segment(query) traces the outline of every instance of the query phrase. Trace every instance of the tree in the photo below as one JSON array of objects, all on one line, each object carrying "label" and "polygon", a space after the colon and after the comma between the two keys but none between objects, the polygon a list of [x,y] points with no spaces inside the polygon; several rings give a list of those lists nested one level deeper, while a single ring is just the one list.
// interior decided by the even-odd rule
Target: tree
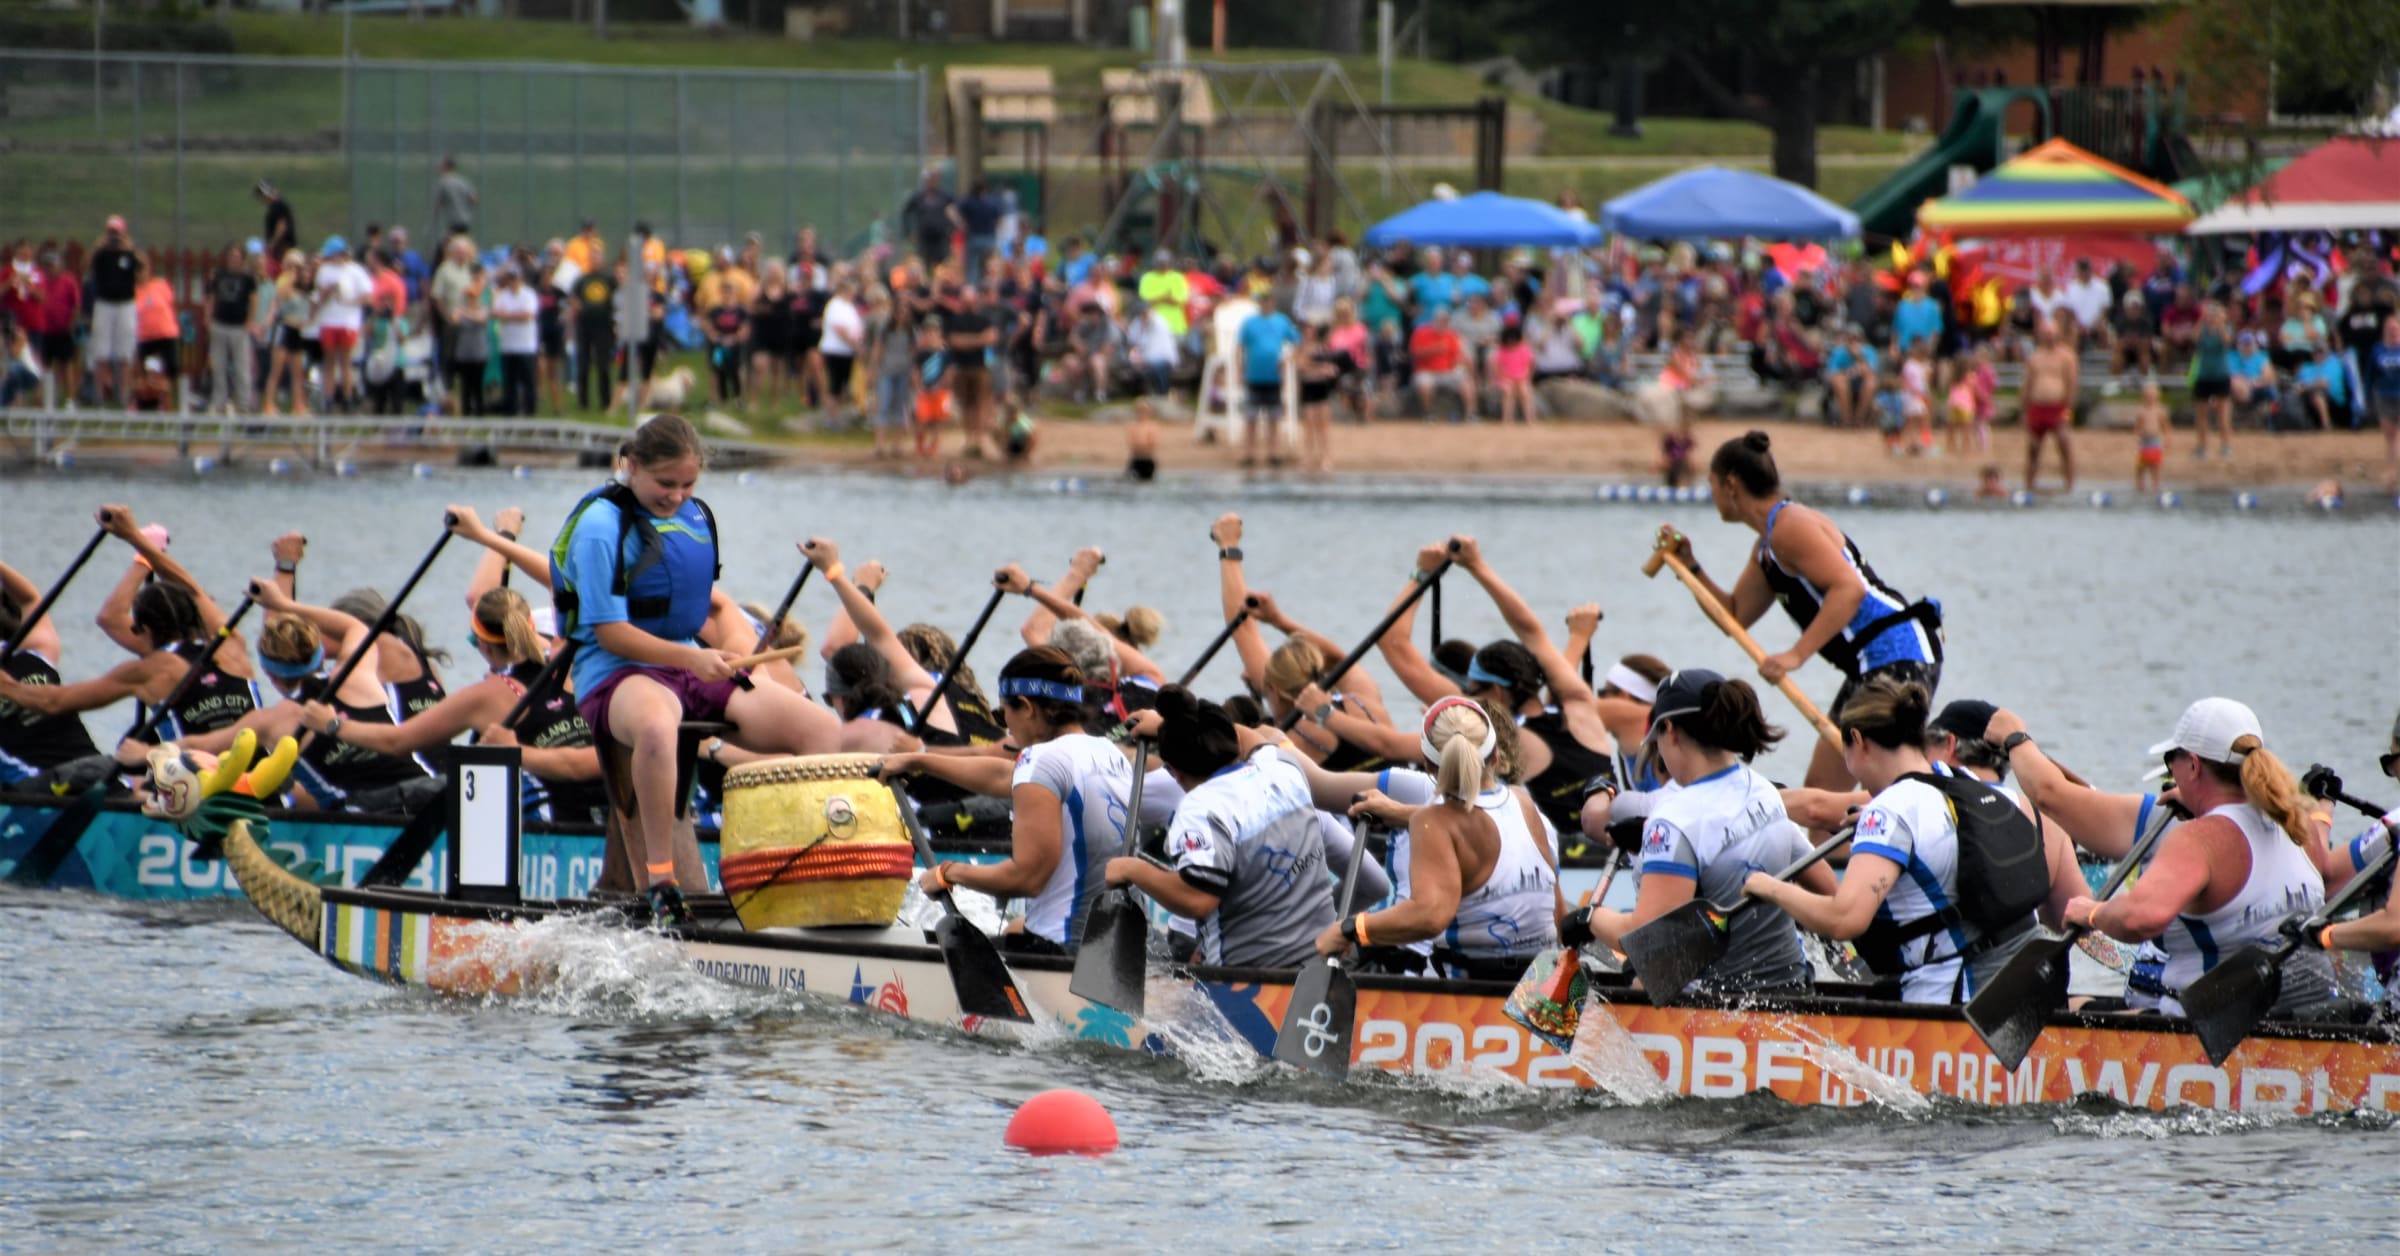
[{"label": "tree", "polygon": [[1320,0],[1321,19],[1319,37],[1319,49],[1330,55],[1358,55],[1362,49],[1362,31],[1364,0]]},{"label": "tree", "polygon": [[[1683,0],[1668,6],[1624,0],[1508,0],[1510,26],[1542,34],[1535,55],[1548,60],[1575,59],[1598,63],[1632,52],[1669,59],[1678,73],[1686,74],[1729,115],[1765,124],[1772,133],[1773,172],[1779,177],[1808,186],[1815,185],[1818,94],[1825,65],[1887,50],[1914,17],[1921,0]],[[1739,94],[1715,79],[1700,58],[1713,53],[1743,54],[1757,67],[1764,86],[1758,96]]]},{"label": "tree", "polygon": [[2390,107],[2400,68],[2400,5],[2390,0],[2196,0],[2185,62],[2203,96],[2221,98],[2271,80],[2278,99],[2331,103],[2354,115]]}]

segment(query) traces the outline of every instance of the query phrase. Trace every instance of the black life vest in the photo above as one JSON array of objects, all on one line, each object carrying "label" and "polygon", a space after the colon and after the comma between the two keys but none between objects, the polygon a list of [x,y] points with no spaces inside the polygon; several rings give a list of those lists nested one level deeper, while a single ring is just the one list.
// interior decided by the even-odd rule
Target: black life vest
[{"label": "black life vest", "polygon": [[[1897,975],[1907,968],[1901,953],[1904,944],[1940,930],[1964,925],[1970,936],[1956,958],[1969,960],[2015,937],[2031,923],[2031,913],[2048,898],[2051,886],[2041,826],[2026,816],[2003,790],[1965,774],[1911,773],[1902,778],[1930,785],[1944,796],[1957,833],[1957,863],[1951,904],[1901,926],[1882,914],[1854,944],[1861,959],[1880,975]],[[1928,964],[1954,958],[1929,955]]]},{"label": "black life vest", "polygon": [[1574,737],[1559,712],[1547,711],[1523,720],[1520,731],[1538,739],[1550,750],[1550,762],[1544,771],[1523,782],[1538,808],[1563,835],[1579,835],[1583,802],[1599,782],[1615,783],[1615,764],[1612,756],[1589,748]]}]

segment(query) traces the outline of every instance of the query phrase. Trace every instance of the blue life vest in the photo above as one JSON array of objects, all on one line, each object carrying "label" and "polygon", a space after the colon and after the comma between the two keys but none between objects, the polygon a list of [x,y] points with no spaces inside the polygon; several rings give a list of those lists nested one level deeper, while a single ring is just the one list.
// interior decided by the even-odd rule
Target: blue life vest
[{"label": "blue life vest", "polygon": [[[626,599],[629,624],[671,642],[694,638],[709,617],[711,592],[721,568],[713,511],[699,498],[689,498],[673,517],[661,521],[641,506],[629,487],[612,481],[581,499],[561,529],[552,551],[552,593],[562,635],[571,635],[579,625],[577,594],[567,576],[567,551],[582,516],[595,502],[605,500],[617,508],[620,522],[611,594]],[[628,564],[625,541],[629,535],[639,537],[636,557]]]}]

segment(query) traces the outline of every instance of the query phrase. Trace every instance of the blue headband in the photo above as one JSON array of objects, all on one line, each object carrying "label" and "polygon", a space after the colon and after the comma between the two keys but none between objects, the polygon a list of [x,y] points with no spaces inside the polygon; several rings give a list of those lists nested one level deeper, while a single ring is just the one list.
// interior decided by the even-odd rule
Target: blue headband
[{"label": "blue headband", "polygon": [[999,688],[1000,696],[1004,699],[1015,697],[1042,698],[1074,705],[1081,705],[1084,701],[1084,690],[1082,686],[1032,678],[1002,678]]},{"label": "blue headband", "polygon": [[1512,688],[1510,682],[1482,668],[1479,660],[1471,662],[1466,674],[1467,680],[1471,683],[1489,684],[1508,690]]},{"label": "blue headband", "polygon": [[262,651],[257,654],[258,663],[273,677],[288,681],[303,679],[315,675],[322,667],[325,658],[323,646],[319,643],[309,660],[303,663],[286,663],[267,655]]}]

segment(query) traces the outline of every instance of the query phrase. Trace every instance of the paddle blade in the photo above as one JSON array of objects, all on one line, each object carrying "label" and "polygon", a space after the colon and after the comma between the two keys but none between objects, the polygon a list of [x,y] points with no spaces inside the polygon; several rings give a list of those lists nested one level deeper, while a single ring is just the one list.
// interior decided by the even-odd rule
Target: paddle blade
[{"label": "paddle blade", "polygon": [[52,818],[51,823],[11,870],[7,879],[9,884],[20,886],[42,886],[54,879],[101,810],[106,791],[105,783],[91,785]]},{"label": "paddle blade", "polygon": [[953,910],[935,928],[936,939],[951,977],[963,1015],[1029,1024],[1033,1020],[994,941]]},{"label": "paddle blade", "polygon": [[1349,975],[1334,961],[1321,956],[1311,959],[1297,974],[1272,1055],[1276,1059],[1335,1081],[1344,1080],[1349,1072],[1357,992]]},{"label": "paddle blade", "polygon": [[2014,1072],[2038,1038],[2050,1013],[2058,1007],[2064,990],[2063,971],[2074,937],[2043,932],[2025,944],[1990,982],[1966,1005],[1965,1016],[1993,1056],[1999,1060],[2004,1071]]},{"label": "paddle blade", "polygon": [[1077,997],[1138,1017],[1145,1010],[1147,920],[1127,890],[1116,888],[1103,892],[1092,907],[1076,954],[1069,989]]},{"label": "paddle blade", "polygon": [[1570,950],[1558,949],[1538,953],[1502,1008],[1506,1016],[1562,1052],[1570,1051],[1577,1028],[1587,984],[1581,972],[1580,959]]},{"label": "paddle blade", "polygon": [[1631,968],[1655,1004],[1665,1005],[1723,956],[1730,942],[1729,915],[1703,899],[1694,899],[1653,921],[1624,935],[1619,943]]},{"label": "paddle blade", "polygon": [[2212,1066],[2222,1065],[2272,1007],[2281,991],[2281,963],[2283,955],[2250,945],[2226,959],[2183,990],[2181,998],[2186,1015]]}]

